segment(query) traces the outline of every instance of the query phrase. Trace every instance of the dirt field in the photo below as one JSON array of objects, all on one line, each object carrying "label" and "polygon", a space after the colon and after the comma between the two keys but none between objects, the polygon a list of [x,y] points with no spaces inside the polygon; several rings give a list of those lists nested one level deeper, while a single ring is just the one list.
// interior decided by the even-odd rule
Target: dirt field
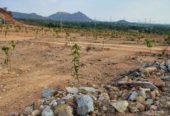
[{"label": "dirt field", "polygon": [[[12,69],[10,73],[8,73],[6,65],[3,64],[4,56],[4,52],[0,51],[0,90],[0,116],[5,116],[11,112],[18,112],[22,111],[25,107],[33,102],[38,100],[41,96],[41,92],[44,88],[51,87],[55,88],[56,87],[64,88],[66,86],[74,84],[74,80],[71,76],[71,69],[72,65],[71,62],[72,58],[70,54],[70,47],[65,44],[64,34],[62,33],[59,38],[53,37],[50,35],[40,36],[36,38],[31,34],[26,34],[18,33],[13,32],[8,35],[6,39],[2,33],[0,35],[0,46],[6,45],[8,41],[13,40],[17,41],[16,48],[11,58]],[[74,42],[78,43],[81,47],[81,84],[90,84],[101,85],[111,83],[113,79],[117,78],[122,74],[127,72],[140,66],[140,62],[154,61],[158,58],[150,55],[144,55],[149,54],[150,50],[144,45],[133,45],[129,42],[123,41],[119,41],[116,39],[111,42],[107,42],[103,45],[101,41],[95,42],[90,39],[86,39],[78,34],[74,34],[75,39]],[[157,46],[152,48],[152,53],[160,53],[165,47],[161,46]],[[86,49],[88,47],[93,48],[87,52]],[[126,42],[126,44],[122,44],[122,42]],[[89,36],[88,38],[93,38]]]}]

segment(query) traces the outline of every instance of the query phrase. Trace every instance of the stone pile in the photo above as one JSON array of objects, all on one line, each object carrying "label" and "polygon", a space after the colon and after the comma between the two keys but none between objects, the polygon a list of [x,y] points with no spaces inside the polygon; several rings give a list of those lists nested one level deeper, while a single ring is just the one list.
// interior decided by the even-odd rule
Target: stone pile
[{"label": "stone pile", "polygon": [[170,114],[169,109],[170,111],[170,59],[165,62],[156,62],[149,64],[145,64],[139,69],[130,72],[125,76],[114,82],[109,85],[105,85],[104,87],[66,87],[65,90],[55,89],[57,90],[49,89],[45,89],[42,93],[42,99],[35,103],[30,106],[26,107],[24,112],[20,115],[27,116],[111,116],[119,114],[128,113],[138,115],[151,116],[155,115],[156,116],[166,116]]}]

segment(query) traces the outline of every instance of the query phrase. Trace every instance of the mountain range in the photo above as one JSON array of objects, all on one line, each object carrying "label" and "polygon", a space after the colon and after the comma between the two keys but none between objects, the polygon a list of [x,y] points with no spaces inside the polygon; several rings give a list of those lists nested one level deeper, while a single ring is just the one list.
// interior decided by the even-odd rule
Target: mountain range
[{"label": "mountain range", "polygon": [[75,22],[92,22],[93,20],[81,12],[77,12],[72,14],[71,13],[63,12],[58,12],[47,17],[42,16],[35,13],[29,13],[31,14],[26,13],[14,12],[12,12],[13,18],[16,19],[26,19],[41,20],[47,20],[60,21]]}]

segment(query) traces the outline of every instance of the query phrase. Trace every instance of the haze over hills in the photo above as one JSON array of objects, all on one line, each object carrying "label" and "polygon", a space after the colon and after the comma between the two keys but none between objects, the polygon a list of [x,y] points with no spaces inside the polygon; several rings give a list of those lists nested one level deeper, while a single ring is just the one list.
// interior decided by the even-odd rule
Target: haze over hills
[{"label": "haze over hills", "polygon": [[28,19],[43,20],[50,20],[59,21],[63,20],[61,21],[74,22],[89,22],[93,21],[93,20],[81,12],[77,12],[72,14],[71,13],[63,12],[58,12],[47,17],[44,17],[35,13],[29,13],[31,14],[16,12],[12,12],[13,17],[16,19]]}]

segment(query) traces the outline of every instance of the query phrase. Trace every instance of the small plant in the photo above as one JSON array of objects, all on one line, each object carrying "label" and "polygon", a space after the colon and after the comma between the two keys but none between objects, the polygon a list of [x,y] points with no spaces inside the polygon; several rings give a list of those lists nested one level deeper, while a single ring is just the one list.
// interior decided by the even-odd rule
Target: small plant
[{"label": "small plant", "polygon": [[5,32],[5,37],[6,39],[9,29],[9,28],[10,27],[6,26],[5,30],[4,34]]},{"label": "small plant", "polygon": [[151,49],[154,45],[154,41],[150,39],[145,39],[146,46],[150,49],[150,53],[151,53]]},{"label": "small plant", "polygon": [[72,40],[69,32],[66,32],[65,40],[67,44],[68,42],[70,45]]},{"label": "small plant", "polygon": [[8,44],[10,45],[4,46],[2,47],[2,51],[3,51],[5,55],[4,64],[6,64],[8,67],[8,71],[11,71],[11,58],[14,48],[15,50],[16,44],[14,41],[12,41]]},{"label": "small plant", "polygon": [[39,30],[38,28],[35,33],[35,39],[37,39],[38,38]]},{"label": "small plant", "polygon": [[79,77],[80,63],[80,46],[78,44],[74,44],[71,49],[72,51],[73,60],[72,61],[73,65],[72,70],[73,68],[73,76],[78,82],[79,84]]},{"label": "small plant", "polygon": [[10,60],[9,57],[9,52],[10,48],[8,46],[4,46],[3,45],[2,50],[5,54],[5,56],[6,56],[4,60],[4,64],[7,64],[7,66]]}]

